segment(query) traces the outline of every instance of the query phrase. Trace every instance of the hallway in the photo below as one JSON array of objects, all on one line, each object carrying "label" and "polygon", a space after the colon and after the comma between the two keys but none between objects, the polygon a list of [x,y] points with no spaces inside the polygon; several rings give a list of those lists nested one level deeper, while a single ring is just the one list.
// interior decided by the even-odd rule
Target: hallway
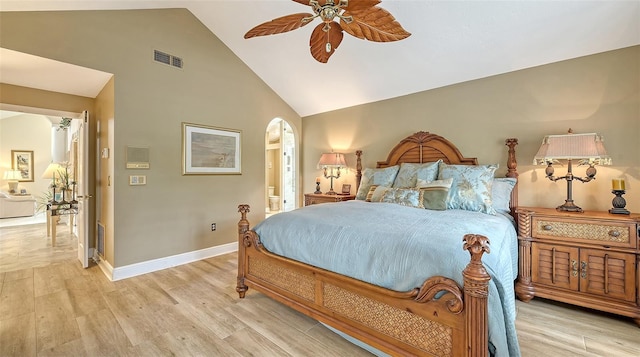
[{"label": "hallway", "polygon": [[77,237],[70,233],[70,227],[64,223],[57,224],[56,246],[52,249],[51,244],[51,237],[46,236],[46,223],[6,226],[9,220],[13,220],[12,224],[36,222],[44,222],[44,213],[40,213],[33,217],[2,219],[0,227],[0,273],[43,266],[72,259],[77,259]]}]

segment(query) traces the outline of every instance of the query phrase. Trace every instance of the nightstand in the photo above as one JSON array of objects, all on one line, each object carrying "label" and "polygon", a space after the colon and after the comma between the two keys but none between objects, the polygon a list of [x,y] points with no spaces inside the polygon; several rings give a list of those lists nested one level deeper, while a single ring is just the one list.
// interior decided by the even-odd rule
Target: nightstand
[{"label": "nightstand", "polygon": [[515,290],[518,298],[526,302],[536,296],[631,317],[640,327],[640,289],[640,214],[620,215],[606,212],[588,211],[581,213],[561,212],[548,208],[536,208],[518,207],[518,217],[519,269]]},{"label": "nightstand", "polygon": [[354,200],[356,195],[343,195],[337,194],[333,195],[309,193],[304,195],[305,197],[305,206],[322,203],[338,202],[350,200]]}]

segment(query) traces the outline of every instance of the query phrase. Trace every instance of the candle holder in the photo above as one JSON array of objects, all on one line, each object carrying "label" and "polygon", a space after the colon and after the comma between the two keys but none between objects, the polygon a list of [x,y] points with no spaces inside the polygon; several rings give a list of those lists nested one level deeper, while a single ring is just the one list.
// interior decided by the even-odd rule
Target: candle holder
[{"label": "candle holder", "polygon": [[320,189],[320,181],[317,180],[316,183],[316,189],[314,193],[315,194],[320,194],[322,193]]},{"label": "candle holder", "polygon": [[625,190],[612,190],[612,192],[615,196],[612,201],[613,208],[609,210],[609,213],[614,214],[624,214],[629,215],[630,213],[629,211],[625,209],[626,204],[626,200],[621,195],[625,194]]}]

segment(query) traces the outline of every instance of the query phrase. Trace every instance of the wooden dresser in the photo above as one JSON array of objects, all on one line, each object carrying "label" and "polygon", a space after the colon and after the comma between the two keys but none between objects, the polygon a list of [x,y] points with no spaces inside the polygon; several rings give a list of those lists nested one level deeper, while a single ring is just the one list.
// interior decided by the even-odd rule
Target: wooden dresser
[{"label": "wooden dresser", "polygon": [[518,298],[526,302],[537,296],[631,317],[640,327],[640,214],[622,215],[605,212],[587,211],[581,213],[559,212],[554,209],[518,207],[519,272],[515,290]]},{"label": "wooden dresser", "polygon": [[305,206],[321,203],[338,202],[344,201],[351,200],[355,199],[355,195],[344,195],[336,194],[334,195],[309,193],[304,195],[305,197]]}]

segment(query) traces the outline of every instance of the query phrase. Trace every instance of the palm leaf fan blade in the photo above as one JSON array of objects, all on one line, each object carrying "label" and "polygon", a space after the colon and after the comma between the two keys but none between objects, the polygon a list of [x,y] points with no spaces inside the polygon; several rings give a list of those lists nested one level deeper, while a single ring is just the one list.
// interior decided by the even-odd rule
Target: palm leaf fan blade
[{"label": "palm leaf fan blade", "polygon": [[[350,11],[352,12],[365,10],[369,8],[373,7],[381,2],[380,0],[349,0],[347,7],[345,9],[346,11]],[[298,0],[293,0],[296,1]]]},{"label": "palm leaf fan blade", "polygon": [[340,24],[336,22],[331,22],[327,24],[322,23],[315,27],[310,38],[310,51],[312,56],[319,62],[326,63],[341,43],[344,35]]},{"label": "palm leaf fan blade", "polygon": [[311,21],[305,21],[304,19],[310,18],[314,15],[306,13],[298,13],[277,18],[259,25],[258,25],[247,32],[244,36],[245,39],[259,36],[272,35],[291,31],[299,28],[309,23]]},{"label": "palm leaf fan blade", "polygon": [[351,16],[354,20],[348,23],[341,19],[342,28],[348,33],[357,38],[378,42],[388,42],[401,40],[410,36],[411,34],[405,30],[395,19],[391,13],[377,6],[364,11],[345,12],[344,17]]}]

